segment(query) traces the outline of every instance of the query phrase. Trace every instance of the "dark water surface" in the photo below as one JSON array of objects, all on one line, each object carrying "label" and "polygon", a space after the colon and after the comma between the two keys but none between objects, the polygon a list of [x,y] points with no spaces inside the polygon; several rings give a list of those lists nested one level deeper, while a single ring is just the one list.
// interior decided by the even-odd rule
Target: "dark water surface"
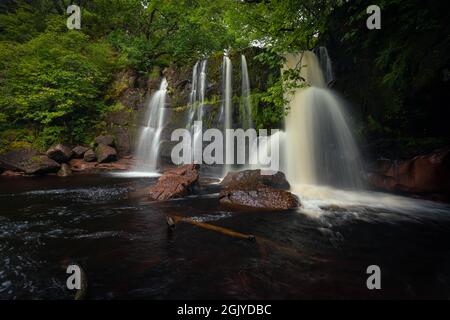
[{"label": "dark water surface", "polygon": [[[129,198],[129,190],[147,183],[150,179],[129,179],[98,175],[94,176],[76,176],[65,179],[54,177],[0,179],[0,299],[72,299],[75,294],[66,288],[66,267],[73,263],[80,264],[86,272],[88,284],[87,299],[198,299],[235,298],[239,299],[358,298],[450,298],[450,213],[421,212],[405,215],[368,207],[348,208],[332,206],[319,215],[313,216],[301,211],[233,213],[220,208],[213,186],[205,190],[204,195],[157,204]],[[186,223],[179,223],[174,233],[168,230],[165,218],[167,214],[175,214],[256,236],[256,242],[239,239]],[[382,273],[382,290],[371,291],[366,288],[366,267],[376,264],[380,266]]]}]

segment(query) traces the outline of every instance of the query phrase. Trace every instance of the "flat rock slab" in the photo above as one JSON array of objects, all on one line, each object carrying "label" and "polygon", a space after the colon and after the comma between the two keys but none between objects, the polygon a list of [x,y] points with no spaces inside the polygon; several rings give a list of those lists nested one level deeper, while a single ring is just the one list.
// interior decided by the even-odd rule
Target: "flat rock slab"
[{"label": "flat rock slab", "polygon": [[243,184],[254,185],[261,184],[277,189],[286,190],[290,190],[290,185],[285,176],[283,172],[277,172],[273,174],[269,175],[262,175],[261,170],[257,169],[258,170],[246,170],[234,172],[229,172],[222,181],[221,186],[227,187],[236,184]]},{"label": "flat rock slab", "polygon": [[259,210],[282,211],[296,208],[300,206],[300,202],[298,198],[290,192],[273,188],[262,184],[256,184],[252,185],[244,184],[235,184],[225,188],[220,192],[219,197],[220,204],[232,209],[241,210]]},{"label": "flat rock slab", "polygon": [[164,201],[175,198],[180,198],[191,194],[197,185],[199,176],[198,171],[199,165],[189,164],[165,171],[163,175],[158,179],[157,183],[147,189],[145,194],[149,197],[150,200],[157,201]]}]

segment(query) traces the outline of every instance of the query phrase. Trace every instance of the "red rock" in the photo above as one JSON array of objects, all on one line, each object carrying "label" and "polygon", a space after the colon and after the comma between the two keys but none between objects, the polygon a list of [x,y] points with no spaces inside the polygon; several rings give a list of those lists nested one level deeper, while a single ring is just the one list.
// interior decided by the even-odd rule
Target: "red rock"
[{"label": "red rock", "polygon": [[158,179],[158,182],[146,190],[146,193],[151,201],[163,201],[175,198],[183,197],[190,194],[195,188],[197,184],[199,175],[198,172],[199,165],[190,164],[168,170]]},{"label": "red rock", "polygon": [[294,209],[300,206],[300,203],[297,197],[290,192],[273,188],[262,184],[245,184],[243,183],[239,184],[237,183],[223,189],[220,193],[219,200],[221,204],[232,209],[242,210],[243,209],[274,210],[273,211]]},{"label": "red rock", "polygon": [[1,175],[1,176],[6,177],[16,177],[23,176],[24,174],[20,172],[8,170],[4,171]]},{"label": "red rock", "polygon": [[421,155],[405,161],[390,161],[388,164],[385,160],[379,163],[377,169],[369,175],[369,183],[376,188],[391,191],[421,194],[429,194],[433,193],[444,194],[450,194],[450,146],[425,155]]},{"label": "red rock", "polygon": [[237,183],[254,185],[255,184],[263,184],[277,189],[288,190],[290,189],[290,185],[285,176],[283,172],[277,172],[271,175],[261,175],[261,170],[257,169],[258,170],[246,170],[234,172],[229,172],[222,181],[221,185],[226,187]]}]

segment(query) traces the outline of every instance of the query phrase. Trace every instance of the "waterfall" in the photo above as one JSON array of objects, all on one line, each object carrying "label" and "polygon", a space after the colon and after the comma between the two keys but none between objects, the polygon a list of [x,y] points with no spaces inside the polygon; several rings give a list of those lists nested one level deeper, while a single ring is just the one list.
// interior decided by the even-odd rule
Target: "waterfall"
[{"label": "waterfall", "polygon": [[241,118],[242,128],[246,129],[254,127],[252,115],[251,97],[250,96],[251,92],[248,71],[247,63],[245,55],[241,55],[241,80],[242,78],[241,91],[242,89],[241,96],[242,104],[243,108],[241,108]]},{"label": "waterfall", "polygon": [[[223,58],[222,73],[222,98],[221,117],[223,125],[223,129],[225,140],[225,150],[224,155],[226,160],[226,156],[232,153],[233,143],[232,139],[227,139],[226,134],[226,129],[233,129],[232,122],[233,115],[232,104],[232,64],[230,58],[225,54]],[[224,175],[229,171],[231,166],[226,162],[224,169]]]},{"label": "waterfall", "polygon": [[287,177],[292,185],[327,185],[351,188],[359,188],[363,185],[360,178],[361,168],[358,150],[346,119],[343,104],[333,92],[327,88],[319,61],[314,53],[308,51],[298,55],[288,54],[284,68],[293,69],[302,65],[300,74],[310,87],[304,88],[298,88],[290,99],[289,104],[290,108],[289,113],[285,120],[286,138]]},{"label": "waterfall", "polygon": [[319,59],[320,65],[324,75],[324,79],[326,84],[329,85],[335,80],[333,72],[332,63],[330,58],[328,54],[328,51],[326,47],[322,46],[315,50],[315,52]]},{"label": "waterfall", "polygon": [[166,110],[165,106],[166,100],[166,96],[168,84],[165,78],[163,78],[159,90],[154,93],[146,107],[144,121],[143,125],[140,129],[138,141],[136,158],[144,162],[137,169],[137,171],[149,171],[153,172],[157,170],[159,157],[159,148],[161,140],[161,135],[165,122]]},{"label": "waterfall", "polygon": [[192,146],[192,158],[194,154],[194,150],[202,148],[202,132],[197,128],[193,125],[195,120],[199,121],[203,121],[204,109],[204,104],[206,92],[206,84],[207,74],[206,70],[207,66],[207,59],[197,62],[194,66],[192,74],[192,85],[189,102],[190,106],[187,123],[187,127],[190,128],[193,137]]}]

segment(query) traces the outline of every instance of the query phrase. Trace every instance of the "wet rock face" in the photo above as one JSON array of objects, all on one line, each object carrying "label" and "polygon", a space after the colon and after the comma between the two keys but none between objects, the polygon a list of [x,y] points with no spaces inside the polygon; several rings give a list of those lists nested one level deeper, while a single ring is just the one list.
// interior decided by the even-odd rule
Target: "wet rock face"
[{"label": "wet rock face", "polygon": [[102,136],[99,136],[94,139],[95,143],[95,144],[99,145],[103,145],[110,146],[110,147],[114,146],[114,137],[111,135],[106,135]]},{"label": "wet rock face", "polygon": [[76,147],[72,149],[73,153],[73,157],[79,159],[83,158],[85,152],[89,150],[89,148],[82,146],[76,146]]},{"label": "wet rock face", "polygon": [[117,151],[113,148],[107,145],[101,144],[99,144],[96,149],[95,152],[96,157],[98,163],[105,163],[112,162],[117,160]]},{"label": "wet rock face", "polygon": [[159,201],[163,201],[175,198],[183,197],[191,194],[197,185],[199,176],[198,171],[199,165],[189,164],[177,168],[168,170],[159,178],[157,183],[147,189],[145,193],[149,198],[150,200]]},{"label": "wet rock face", "polygon": [[237,183],[227,187],[220,192],[219,199],[221,204],[232,209],[243,210],[241,209],[275,210],[273,211],[294,209],[300,206],[300,203],[297,197],[290,192],[273,188],[263,184],[253,184]]},{"label": "wet rock face", "polygon": [[91,149],[90,149],[85,152],[83,157],[84,161],[88,162],[92,162],[96,161],[96,156],[95,152]]},{"label": "wet rock face", "polygon": [[222,181],[221,184],[222,186],[227,187],[236,184],[244,184],[251,185],[260,184],[268,186],[277,189],[286,190],[290,190],[290,185],[285,176],[283,172],[278,172],[273,175],[261,175],[261,170],[246,170],[235,172],[229,172]]},{"label": "wet rock face", "polygon": [[393,161],[385,159],[379,160],[376,168],[373,172],[369,174],[368,180],[371,185],[376,188],[388,191],[413,193],[418,194],[434,194],[450,195],[450,146],[425,155],[421,155],[405,161]]},{"label": "wet rock face", "polygon": [[131,155],[131,139],[128,131],[124,128],[120,127],[116,127],[115,129],[114,127],[115,141],[115,146],[120,157]]},{"label": "wet rock face", "polygon": [[71,148],[62,144],[58,144],[49,148],[47,152],[46,153],[49,158],[59,163],[64,163],[68,161],[69,161],[72,156],[73,153]]},{"label": "wet rock face", "polygon": [[5,170],[18,171],[24,172],[27,174],[44,174],[49,173],[56,172],[60,169],[60,164],[46,156],[42,154],[38,151],[34,149],[30,148],[23,148],[0,155],[0,167]]}]

